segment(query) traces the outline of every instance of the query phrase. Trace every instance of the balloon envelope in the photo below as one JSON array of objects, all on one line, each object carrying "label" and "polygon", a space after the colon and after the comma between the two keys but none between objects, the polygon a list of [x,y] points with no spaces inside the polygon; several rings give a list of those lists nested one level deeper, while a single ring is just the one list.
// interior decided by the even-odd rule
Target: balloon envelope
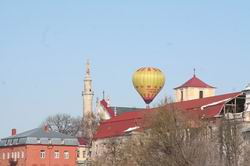
[{"label": "balloon envelope", "polygon": [[156,68],[150,67],[143,67],[139,69],[133,74],[133,78],[132,79],[134,87],[141,96],[145,102],[147,104],[151,103],[163,87],[165,83],[165,79],[164,75],[161,71],[161,70]]}]

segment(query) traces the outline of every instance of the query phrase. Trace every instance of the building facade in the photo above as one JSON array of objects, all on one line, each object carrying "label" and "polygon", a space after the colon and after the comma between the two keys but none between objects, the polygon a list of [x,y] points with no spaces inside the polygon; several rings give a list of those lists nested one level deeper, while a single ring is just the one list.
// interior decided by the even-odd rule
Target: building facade
[{"label": "building facade", "polygon": [[5,138],[1,139],[0,144],[0,166],[7,166],[11,165],[24,166],[72,166],[76,165],[77,157],[77,153],[78,141],[76,138],[69,136],[56,132],[50,131],[46,128],[38,128],[31,130],[18,134],[16,134],[16,130],[12,128],[12,136]]},{"label": "building facade", "polygon": [[78,138],[79,145],[77,151],[77,162],[78,166],[85,166],[90,165],[91,161],[90,163],[90,152],[91,154],[89,143],[87,140],[88,139],[82,138]]}]

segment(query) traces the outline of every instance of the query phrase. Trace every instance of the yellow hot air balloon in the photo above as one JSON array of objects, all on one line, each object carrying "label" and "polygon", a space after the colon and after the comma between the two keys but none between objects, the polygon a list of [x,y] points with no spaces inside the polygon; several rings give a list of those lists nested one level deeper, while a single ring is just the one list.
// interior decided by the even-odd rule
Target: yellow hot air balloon
[{"label": "yellow hot air balloon", "polygon": [[150,104],[163,87],[165,83],[165,77],[161,70],[156,68],[150,67],[143,67],[139,69],[133,74],[132,82],[133,81],[134,86],[137,91],[141,96],[145,102],[146,104]]}]

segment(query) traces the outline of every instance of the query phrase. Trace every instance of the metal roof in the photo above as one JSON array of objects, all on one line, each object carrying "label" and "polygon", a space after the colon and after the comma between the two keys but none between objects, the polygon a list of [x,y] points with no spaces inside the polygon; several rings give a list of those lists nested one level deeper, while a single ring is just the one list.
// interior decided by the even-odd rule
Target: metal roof
[{"label": "metal roof", "polygon": [[75,146],[79,144],[77,138],[63,134],[58,132],[52,131],[47,130],[49,131],[44,130],[44,128],[37,128],[12,136],[1,139],[0,143],[0,147],[3,146],[12,146],[28,144],[40,144],[63,145],[68,145]]}]

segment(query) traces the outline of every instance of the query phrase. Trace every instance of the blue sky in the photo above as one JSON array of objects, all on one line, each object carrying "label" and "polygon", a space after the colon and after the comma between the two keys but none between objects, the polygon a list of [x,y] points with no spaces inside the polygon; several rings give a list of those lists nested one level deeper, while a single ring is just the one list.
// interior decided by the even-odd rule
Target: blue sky
[{"label": "blue sky", "polygon": [[172,96],[173,88],[183,83],[191,77],[195,68],[199,77],[206,82],[217,87],[217,94],[242,90],[250,80],[249,70],[250,58],[250,1],[216,0],[178,0],[174,1],[162,0],[149,1],[131,0],[117,1],[74,0],[70,1],[56,0],[29,1],[9,0],[1,0],[0,5],[0,109],[1,115],[0,126],[0,137],[9,136],[11,128],[17,128],[18,132],[37,127],[47,116],[57,113],[68,113],[74,116],[82,116],[82,99],[81,95],[86,59],[90,59],[95,97],[101,97],[103,89],[110,98],[113,105],[121,106],[144,107],[143,101],[133,88],[131,80],[131,76],[136,69],[142,66],[154,66],[159,68],[166,74],[166,85],[154,102],[155,105],[165,96]]}]

